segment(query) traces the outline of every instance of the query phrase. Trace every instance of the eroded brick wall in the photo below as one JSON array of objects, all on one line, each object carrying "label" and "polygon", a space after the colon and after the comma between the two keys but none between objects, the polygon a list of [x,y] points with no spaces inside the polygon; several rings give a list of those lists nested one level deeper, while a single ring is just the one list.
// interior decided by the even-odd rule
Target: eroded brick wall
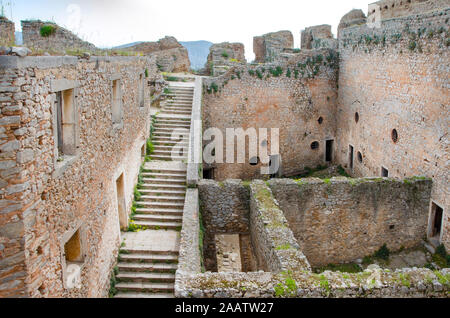
[{"label": "eroded brick wall", "polygon": [[[0,296],[63,297],[98,297],[105,296],[109,287],[109,277],[119,246],[119,226],[116,189],[116,180],[123,172],[124,180],[125,211],[130,211],[133,189],[142,160],[141,149],[149,133],[150,124],[149,103],[149,87],[145,85],[145,107],[139,107],[139,79],[147,67],[150,77],[156,77],[156,66],[153,60],[146,58],[93,58],[89,60],[79,60],[69,57],[29,57],[20,59],[16,57],[2,57],[1,112],[1,169],[0,268]],[[78,153],[68,165],[55,159],[54,118],[54,104],[56,96],[52,88],[57,80],[78,81],[78,86],[75,90],[78,108],[79,138]],[[66,289],[63,284],[63,237],[80,226],[82,236],[82,250],[84,255],[81,289]],[[112,78],[120,78],[122,90],[123,125],[114,125],[111,120]]]},{"label": "eroded brick wall", "polygon": [[316,266],[353,261],[372,254],[386,243],[389,249],[394,250],[416,246],[420,244],[426,232],[428,217],[428,209],[432,184],[431,180],[414,179],[408,180],[389,180],[377,179],[373,180],[337,178],[325,182],[319,179],[305,179],[299,182],[286,179],[276,179],[269,181],[269,185],[288,221],[289,225],[300,245],[301,250],[312,265]]},{"label": "eroded brick wall", "polygon": [[[337,134],[337,161],[349,169],[349,145],[354,146],[354,167],[352,173],[356,176],[380,176],[382,167],[387,168],[390,177],[424,176],[433,178],[433,189],[431,199],[444,210],[442,241],[450,250],[450,196],[448,165],[449,159],[448,146],[449,140],[448,131],[450,115],[448,106],[450,98],[449,88],[450,84],[448,66],[450,58],[448,43],[450,9],[419,16],[414,16],[384,21],[381,28],[354,27],[343,30],[340,41],[340,57],[339,92],[337,118],[338,125]],[[399,139],[395,143],[392,135],[395,128]],[[359,122],[354,118],[358,112]],[[361,153],[361,162],[357,157]]]}]

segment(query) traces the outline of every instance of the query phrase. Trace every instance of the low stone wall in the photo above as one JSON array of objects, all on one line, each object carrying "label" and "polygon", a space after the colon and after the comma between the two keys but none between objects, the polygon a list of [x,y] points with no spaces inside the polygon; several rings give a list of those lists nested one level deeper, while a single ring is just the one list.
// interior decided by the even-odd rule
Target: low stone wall
[{"label": "low stone wall", "polygon": [[[149,133],[151,120],[149,85],[144,85],[144,104],[142,108],[139,98],[141,80],[155,81],[161,78],[154,63],[149,58],[126,57],[102,57],[86,60],[73,57],[28,57],[0,56],[0,76],[2,80],[0,99],[0,176],[0,215],[0,297],[100,297],[108,295],[110,269],[115,262],[120,241],[118,202],[118,179],[123,187],[123,213],[131,213],[133,190],[142,161],[141,152]],[[77,136],[73,155],[59,154],[57,147],[56,111],[57,91],[73,89],[73,108],[62,115],[68,117],[73,112],[74,117],[67,124],[73,125]],[[67,289],[63,281],[67,274],[64,244],[78,228],[82,253],[81,288]],[[113,83],[116,79],[122,92],[116,96],[120,104],[120,123],[114,123],[112,114]],[[146,68],[150,78],[144,77]]]},{"label": "low stone wall", "polygon": [[2,17],[0,17],[0,46],[14,46],[15,42],[15,24],[11,21],[6,18]]},{"label": "low stone wall", "polygon": [[261,298],[284,297],[313,298],[413,298],[434,297],[447,298],[450,287],[450,270],[446,269],[434,272],[428,269],[404,269],[393,272],[376,268],[372,268],[361,273],[354,274],[328,271],[320,275],[305,271],[286,273],[208,273],[201,274],[185,273],[177,277],[178,285],[176,292],[176,297],[211,298]]},{"label": "low stone wall", "polygon": [[402,247],[408,248],[420,244],[426,233],[428,217],[428,212],[432,183],[430,179],[415,178],[402,180],[386,179],[358,179],[336,178],[329,180],[312,179],[296,181],[285,179],[273,179],[268,182],[288,221],[290,226],[301,246],[304,253],[312,265],[316,266],[353,261],[372,254],[386,243],[389,249],[398,250]]},{"label": "low stone wall", "polygon": [[[59,53],[64,55],[68,51],[80,51],[93,52],[98,50],[94,45],[82,40],[77,36],[68,30],[54,23],[35,20],[37,21],[22,21],[23,44],[27,47],[43,53],[46,52],[53,54]],[[55,29],[53,33],[46,36],[41,36],[41,28],[44,26],[49,26]]]}]

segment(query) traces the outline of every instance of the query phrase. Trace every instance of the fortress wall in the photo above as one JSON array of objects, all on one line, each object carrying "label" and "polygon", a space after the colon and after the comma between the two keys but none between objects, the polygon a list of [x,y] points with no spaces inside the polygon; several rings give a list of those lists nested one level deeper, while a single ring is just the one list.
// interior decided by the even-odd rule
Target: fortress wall
[{"label": "fortress wall", "polygon": [[[441,241],[450,249],[450,194],[448,169],[449,155],[448,151],[450,118],[448,103],[450,99],[449,63],[450,57],[448,48],[450,8],[418,17],[414,16],[383,21],[382,28],[369,28],[365,26],[350,27],[342,31],[340,41],[340,65],[337,122],[337,161],[349,170],[349,145],[354,146],[354,165],[352,174],[356,176],[380,176],[382,167],[388,170],[390,177],[400,178],[415,175],[433,178],[433,187],[431,199],[444,210],[444,214]],[[395,128],[398,135],[397,143],[392,140],[392,133]],[[357,152],[361,152],[362,162],[357,159]],[[358,124],[355,119],[357,112],[359,116]]]},{"label": "fortress wall", "polygon": [[[82,40],[77,36],[68,30],[51,22],[45,22],[36,20],[34,21],[22,21],[22,26],[23,42],[26,47],[40,51],[47,52],[51,54],[66,54],[66,51],[71,50],[81,50],[89,52],[95,51],[98,49],[92,44]],[[54,27],[54,33],[45,37],[41,35],[41,28],[44,26],[50,26]]]},{"label": "fortress wall", "polygon": [[339,263],[350,262],[371,255],[386,243],[389,249],[396,251],[403,247],[414,247],[420,244],[426,232],[428,217],[428,211],[432,182],[428,179],[407,179],[403,180],[383,179],[358,179],[336,178],[325,181],[313,178],[296,181],[285,179],[271,179],[268,184],[285,215],[293,232],[309,262],[314,266],[320,266],[332,263]]},{"label": "fortress wall", "polygon": [[[141,151],[149,134],[150,123],[149,90],[148,85],[144,85],[145,105],[141,108],[138,99],[140,77],[147,67],[151,79],[159,77],[154,60],[133,57],[97,58],[82,60],[72,57],[31,57],[21,58],[3,55],[0,59],[1,87],[0,195],[2,199],[0,210],[0,296],[63,297],[99,297],[107,295],[111,270],[116,258],[120,240],[117,191],[116,181],[123,172],[124,189],[123,200],[124,213],[129,213],[133,195],[132,191],[142,162]],[[75,120],[65,122],[65,128],[75,126],[76,149],[72,156],[58,154],[56,146],[56,91],[72,88],[75,96],[74,117],[69,117],[69,111],[63,115]],[[62,280],[68,276],[64,244],[78,228],[81,244],[82,288],[66,289]],[[113,124],[112,119],[112,80],[118,80],[122,91],[118,98],[122,105],[121,123]]]},{"label": "fortress wall", "polygon": [[443,9],[450,7],[450,2],[447,0],[383,0],[369,4],[368,13],[368,17],[367,21],[371,23],[377,22],[381,20],[389,19],[417,14],[421,14],[436,10]]},{"label": "fortress wall", "polygon": [[[205,85],[203,101],[203,130],[213,127],[221,129],[224,138],[224,163],[226,158],[226,128],[256,128],[279,128],[283,175],[295,175],[304,171],[306,167],[314,167],[325,163],[325,142],[327,138],[334,139],[335,129],[335,103],[337,96],[335,71],[331,66],[332,62],[326,62],[330,52],[325,50],[311,53],[313,57],[322,56],[323,62],[306,64],[307,56],[301,56],[281,66],[282,74],[277,77],[270,74],[270,68],[275,69],[277,65],[254,66],[249,68],[234,68],[222,77],[205,80]],[[236,159],[234,164],[222,163],[215,163],[211,166],[214,170],[214,178],[219,181],[229,178],[249,180],[261,177],[262,162],[255,166],[249,165],[249,158],[247,153],[245,163],[237,163]],[[319,141],[319,149],[311,150],[311,144],[315,141]],[[268,131],[268,151],[271,145],[270,131]],[[217,92],[212,88],[215,84],[218,88]],[[263,138],[259,138],[259,143],[263,142]],[[262,79],[257,75],[260,71]],[[316,75],[312,70],[317,69]],[[322,118],[321,124],[318,118]],[[209,143],[204,141],[204,145]]]},{"label": "fortress wall", "polygon": [[14,46],[15,42],[15,24],[7,19],[3,17],[0,17],[0,45],[5,46]]}]

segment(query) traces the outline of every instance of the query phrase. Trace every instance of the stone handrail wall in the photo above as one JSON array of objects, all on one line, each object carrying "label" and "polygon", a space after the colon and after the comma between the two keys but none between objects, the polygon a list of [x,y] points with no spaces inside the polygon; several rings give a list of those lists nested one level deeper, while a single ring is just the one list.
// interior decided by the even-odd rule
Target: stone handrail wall
[{"label": "stone handrail wall", "polygon": [[203,86],[201,77],[196,77],[195,80],[193,103],[191,121],[189,147],[188,159],[187,176],[187,181],[188,187],[195,187],[200,179],[202,178],[202,150],[203,152],[202,143],[202,94]]}]

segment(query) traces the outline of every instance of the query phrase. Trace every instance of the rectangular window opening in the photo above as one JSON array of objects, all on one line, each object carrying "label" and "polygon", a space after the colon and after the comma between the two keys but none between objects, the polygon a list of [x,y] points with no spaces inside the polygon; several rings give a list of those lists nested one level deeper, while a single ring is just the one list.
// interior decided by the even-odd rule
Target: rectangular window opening
[{"label": "rectangular window opening", "polygon": [[354,162],[354,147],[350,145],[349,146],[349,166],[351,170],[353,170]]},{"label": "rectangular window opening", "polygon": [[389,172],[386,168],[382,167],[381,170],[381,176],[383,177],[387,177],[385,178],[389,177]]},{"label": "rectangular window opening", "polygon": [[326,143],[326,162],[332,162],[333,156],[333,148],[334,140],[327,140]]},{"label": "rectangular window opening", "polygon": [[120,80],[113,80],[112,83],[112,120],[114,124],[120,124],[122,121],[122,110],[121,95],[121,91]]}]

